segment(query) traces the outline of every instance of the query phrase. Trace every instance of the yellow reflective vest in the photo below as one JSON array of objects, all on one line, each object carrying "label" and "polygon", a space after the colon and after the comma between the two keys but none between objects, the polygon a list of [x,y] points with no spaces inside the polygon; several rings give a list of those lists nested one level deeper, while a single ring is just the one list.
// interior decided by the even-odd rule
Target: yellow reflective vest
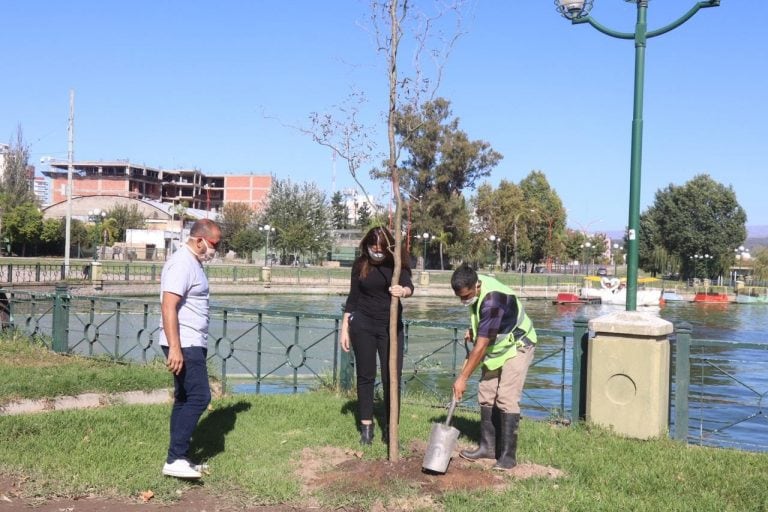
[{"label": "yellow reflective vest", "polygon": [[499,337],[487,347],[483,365],[489,370],[499,369],[509,359],[516,356],[517,348],[526,344],[537,344],[537,336],[532,322],[525,312],[521,302],[511,289],[494,278],[480,274],[479,279],[481,283],[480,294],[475,304],[470,307],[470,319],[472,331],[476,337],[480,318],[478,313],[486,295],[491,292],[500,292],[515,298],[518,313],[515,326],[512,331],[503,337]]}]

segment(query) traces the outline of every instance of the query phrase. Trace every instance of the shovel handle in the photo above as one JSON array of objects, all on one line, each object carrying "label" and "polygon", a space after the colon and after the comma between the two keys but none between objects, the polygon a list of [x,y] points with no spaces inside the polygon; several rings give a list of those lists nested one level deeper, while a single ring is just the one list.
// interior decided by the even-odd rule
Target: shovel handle
[{"label": "shovel handle", "polygon": [[446,418],[445,425],[449,426],[457,403],[455,397],[453,397],[451,403],[449,407],[448,414]]}]

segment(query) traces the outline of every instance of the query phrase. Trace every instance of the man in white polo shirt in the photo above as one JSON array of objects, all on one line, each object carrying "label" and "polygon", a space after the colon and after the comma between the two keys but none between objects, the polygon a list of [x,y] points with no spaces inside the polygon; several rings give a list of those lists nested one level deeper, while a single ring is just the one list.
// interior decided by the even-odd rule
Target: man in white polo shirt
[{"label": "man in white polo shirt", "polygon": [[170,440],[167,458],[162,471],[164,475],[180,478],[197,479],[201,477],[201,466],[192,463],[188,458],[190,441],[199,419],[210,403],[211,397],[206,364],[209,320],[209,285],[201,263],[212,259],[221,240],[221,230],[215,222],[205,219],[193,223],[187,243],[168,259],[163,268],[161,276],[161,311],[160,344],[167,360],[167,366],[174,376],[174,402],[170,420]]}]

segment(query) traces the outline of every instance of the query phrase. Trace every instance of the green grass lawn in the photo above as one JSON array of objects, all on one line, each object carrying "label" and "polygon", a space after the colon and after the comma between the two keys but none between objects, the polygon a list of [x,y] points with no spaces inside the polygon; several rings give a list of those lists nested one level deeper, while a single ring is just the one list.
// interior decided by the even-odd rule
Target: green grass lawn
[{"label": "green grass lawn", "polygon": [[[669,440],[641,441],[621,438],[601,429],[584,425],[567,427],[525,419],[521,424],[518,461],[554,467],[564,472],[563,477],[511,480],[507,489],[497,492],[454,492],[435,498],[446,511],[512,510],[519,511],[756,511],[768,509],[768,455],[723,449],[690,447]],[[176,500],[178,491],[195,485],[160,475],[168,440],[169,405],[116,405],[97,409],[0,417],[0,473],[26,477],[26,492],[43,496],[91,493],[129,498],[151,489],[160,501]],[[205,491],[251,504],[299,504],[305,500],[296,470],[302,450],[331,446],[348,452],[360,450],[363,459],[385,459],[388,455],[382,442],[361,450],[354,423],[355,400],[328,390],[292,395],[237,395],[214,400],[211,410],[204,415],[193,439],[192,456],[208,462],[212,471],[205,478]],[[401,456],[408,456],[412,440],[427,441],[432,424],[446,411],[432,407],[403,404],[401,419]],[[391,494],[361,497],[342,488],[317,491],[316,499],[329,508],[368,508],[375,501],[401,497],[408,482],[393,482]],[[477,438],[478,415],[460,410],[453,423],[469,439]],[[112,371],[121,373],[126,368],[140,374],[142,368],[113,364]],[[9,360],[8,343],[1,343],[0,358]],[[89,369],[91,362],[71,357],[72,362]],[[59,366],[47,366],[47,372],[58,373]],[[131,390],[138,379],[125,379]],[[52,380],[46,386],[50,393],[56,391]],[[3,366],[3,378],[14,370]],[[110,372],[105,362],[98,367]]]},{"label": "green grass lawn", "polygon": [[32,342],[25,336],[9,330],[0,334],[0,405],[23,398],[36,399],[57,396],[69,396],[87,392],[109,393],[132,390],[148,390],[173,387],[172,376],[160,361],[145,365],[133,363],[117,363],[107,358],[89,358],[58,354],[49,350],[41,343]]}]

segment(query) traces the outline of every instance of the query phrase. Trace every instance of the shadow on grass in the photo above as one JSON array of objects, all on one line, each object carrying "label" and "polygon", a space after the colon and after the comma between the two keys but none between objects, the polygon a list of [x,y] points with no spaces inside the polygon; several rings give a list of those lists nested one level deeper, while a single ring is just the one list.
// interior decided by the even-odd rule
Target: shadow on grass
[{"label": "shadow on grass", "polygon": [[203,418],[195,431],[190,448],[190,453],[192,460],[204,461],[212,458],[225,450],[225,436],[234,429],[238,413],[245,412],[251,408],[251,404],[247,402],[237,402],[237,403],[212,411]]}]

